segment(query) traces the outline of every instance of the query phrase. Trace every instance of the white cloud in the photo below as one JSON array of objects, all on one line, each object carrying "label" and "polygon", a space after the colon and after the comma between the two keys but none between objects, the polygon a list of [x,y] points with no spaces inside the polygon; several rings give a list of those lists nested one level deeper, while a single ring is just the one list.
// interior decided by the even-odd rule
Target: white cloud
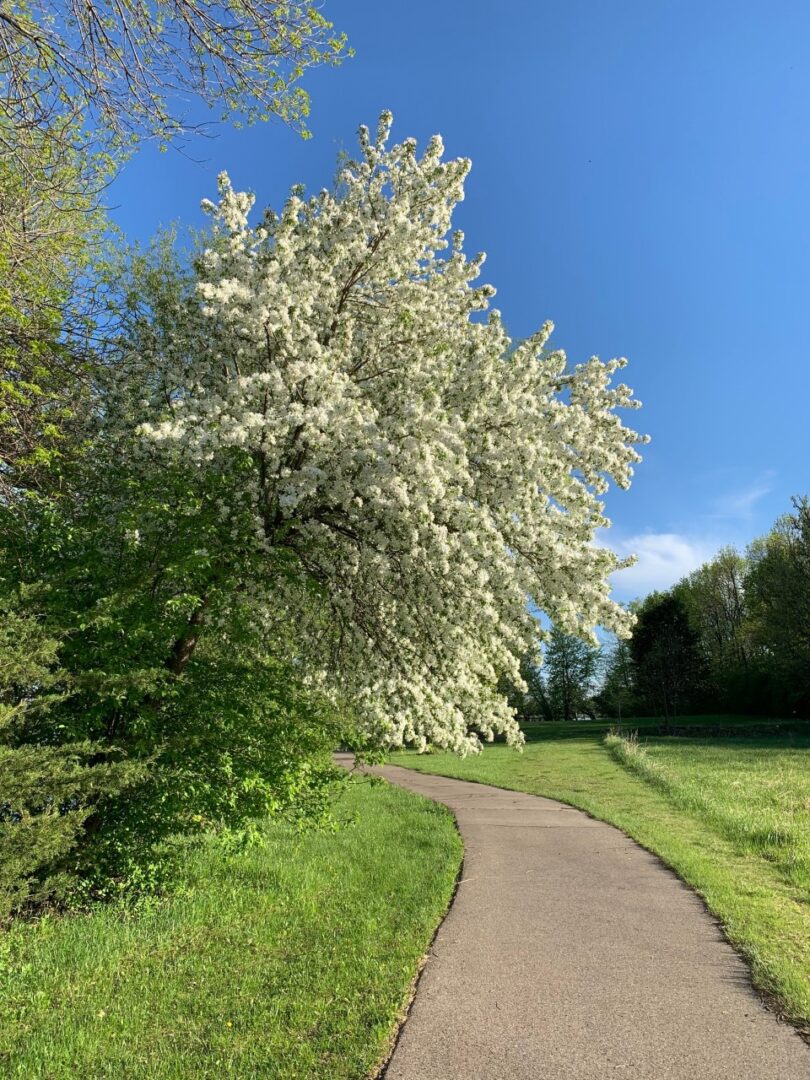
[{"label": "white cloud", "polygon": [[715,500],[714,511],[711,517],[722,518],[750,519],[756,504],[773,490],[773,481],[774,473],[770,471],[763,474],[746,488],[728,494]]},{"label": "white cloud", "polygon": [[636,555],[638,559],[634,565],[611,576],[614,598],[624,601],[642,597],[653,591],[667,589],[704,563],[711,560],[721,548],[731,545],[745,547],[752,521],[757,513],[757,504],[773,491],[775,474],[772,470],[765,470],[751,478],[747,486],[729,490],[713,499],[709,506],[696,507],[690,523],[695,531],[688,533],[647,531],[626,537],[611,531],[600,531],[595,541],[611,548],[621,557]]},{"label": "white cloud", "polygon": [[637,562],[633,566],[612,575],[611,581],[616,599],[627,600],[643,596],[652,591],[667,589],[693,570],[713,557],[721,545],[704,537],[692,537],[676,533],[654,533],[650,532],[620,539],[615,536],[609,537],[609,546],[622,557],[633,554],[637,555]]}]

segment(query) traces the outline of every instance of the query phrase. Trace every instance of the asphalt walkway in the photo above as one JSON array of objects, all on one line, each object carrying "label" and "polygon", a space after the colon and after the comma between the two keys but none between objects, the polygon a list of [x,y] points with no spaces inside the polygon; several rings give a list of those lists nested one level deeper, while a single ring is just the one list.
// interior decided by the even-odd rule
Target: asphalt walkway
[{"label": "asphalt walkway", "polygon": [[616,829],[549,799],[387,766],[376,771],[394,783],[447,805],[455,813],[465,845],[464,870],[455,900],[435,940],[408,1017],[384,1076],[386,1080],[803,1080],[810,1080],[810,1050],[797,1033],[766,1009],[751,987],[748,971],[696,896],[656,859]]}]

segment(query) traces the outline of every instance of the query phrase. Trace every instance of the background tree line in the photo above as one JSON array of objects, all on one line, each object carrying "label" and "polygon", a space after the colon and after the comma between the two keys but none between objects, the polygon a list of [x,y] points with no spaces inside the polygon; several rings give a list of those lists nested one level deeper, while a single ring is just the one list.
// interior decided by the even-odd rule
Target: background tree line
[{"label": "background tree line", "polygon": [[631,637],[600,648],[552,627],[545,647],[542,665],[533,657],[524,657],[523,673],[528,692],[512,692],[512,700],[522,716],[561,721],[605,715],[620,719],[633,716],[660,716],[669,729],[680,714],[741,714],[805,718],[810,716],[810,500],[794,498],[791,511],[780,517],[768,534],[755,540],[743,555],[729,546],[667,591],[657,591],[630,605],[637,619]]}]

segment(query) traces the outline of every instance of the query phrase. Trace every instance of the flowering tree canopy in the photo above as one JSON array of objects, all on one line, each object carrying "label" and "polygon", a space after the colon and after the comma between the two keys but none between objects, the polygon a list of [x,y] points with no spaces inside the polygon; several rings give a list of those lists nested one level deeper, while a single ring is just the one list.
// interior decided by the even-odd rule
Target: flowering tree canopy
[{"label": "flowering tree canopy", "polygon": [[368,735],[383,744],[429,743],[464,751],[502,731],[512,743],[521,741],[514,714],[496,688],[504,677],[520,683],[519,658],[539,635],[532,607],[546,612],[562,630],[588,634],[598,623],[623,633],[629,616],[610,599],[607,575],[619,565],[613,553],[594,544],[594,530],[607,524],[600,499],[610,480],[627,487],[641,437],[622,423],[616,410],[636,405],[628,386],[611,382],[625,360],[592,360],[570,369],[562,352],[545,349],[552,324],[514,345],[490,302],[495,289],[477,283],[484,258],[464,255],[462,233],[450,231],[453,210],[462,198],[469,160],[443,161],[442,141],[435,136],[420,158],[413,138],[389,148],[390,114],[383,114],[375,138],[360,128],[361,158],[344,166],[336,188],[307,199],[295,188],[281,212],[249,225],[252,196],[234,191],[223,173],[218,204],[206,203],[215,228],[197,267],[196,300],[170,309],[162,330],[141,341],[131,361],[139,371],[141,434],[150,450],[218,481],[215,512],[231,539],[222,559],[240,562],[241,586],[270,635],[282,635],[294,663],[356,710]]}]

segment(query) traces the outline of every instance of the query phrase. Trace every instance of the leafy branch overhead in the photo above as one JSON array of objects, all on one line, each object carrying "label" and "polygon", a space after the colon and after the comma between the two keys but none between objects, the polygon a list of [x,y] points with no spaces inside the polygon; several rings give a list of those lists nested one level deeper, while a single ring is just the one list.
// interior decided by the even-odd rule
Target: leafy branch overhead
[{"label": "leafy branch overhead", "polygon": [[335,31],[316,3],[283,0],[82,0],[13,0],[0,6],[0,129],[38,134],[67,120],[99,126],[120,145],[140,136],[155,136],[165,142],[201,128],[187,113],[190,98],[215,111],[214,119],[234,118],[247,123],[277,117],[304,132],[310,97],[298,82],[307,69],[322,64],[337,65],[349,54],[345,35]]},{"label": "leafy branch overhead", "polygon": [[[76,417],[87,382],[84,366],[94,322],[101,316],[98,283],[85,273],[108,236],[102,205],[106,186],[139,138],[157,138],[165,144],[209,127],[198,123],[200,114],[242,122],[278,117],[304,133],[310,98],[298,83],[307,68],[320,64],[338,65],[349,53],[344,35],[334,32],[317,4],[262,0],[83,0],[1,0],[0,5],[0,354],[0,491],[6,495],[37,483],[40,470],[65,450],[65,427]],[[194,102],[195,120],[186,112]]]}]

